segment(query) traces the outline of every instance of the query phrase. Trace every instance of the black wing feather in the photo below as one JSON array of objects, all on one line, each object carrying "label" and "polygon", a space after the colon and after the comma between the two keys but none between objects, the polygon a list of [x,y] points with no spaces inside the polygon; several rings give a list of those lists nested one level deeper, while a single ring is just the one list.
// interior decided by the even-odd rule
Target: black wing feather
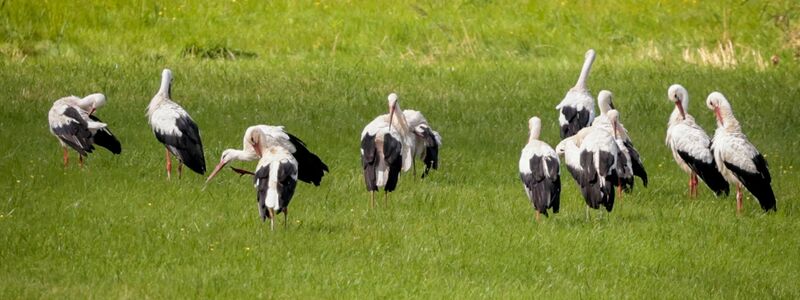
[{"label": "black wing feather", "polygon": [[560,208],[560,198],[561,186],[559,170],[559,163],[557,159],[549,156],[544,158],[545,165],[548,167],[549,173],[547,177],[549,181],[548,186],[550,202],[550,206],[553,210],[554,213],[558,213]]},{"label": "black wing feather", "polygon": [[631,141],[625,141],[623,144],[627,149],[630,157],[633,170],[632,170],[634,175],[641,178],[644,187],[647,187],[648,181],[647,173],[643,165],[640,155],[633,145]]},{"label": "black wing feather", "polygon": [[[120,154],[122,150],[121,148],[121,144],[119,141],[107,127],[98,130],[93,137],[94,143],[109,150],[114,154]],[[90,119],[97,122],[103,122],[99,118],[93,115],[89,115]]]},{"label": "black wing feather", "polygon": [[771,186],[771,177],[769,173],[768,166],[766,161],[761,154],[757,154],[752,160],[757,169],[757,173],[748,172],[740,168],[736,165],[729,163],[726,160],[724,163],[727,168],[730,169],[740,182],[744,185],[746,189],[752,193],[759,202],[763,210],[767,211],[771,210],[776,211],[776,201],[774,193]]},{"label": "black wing feather", "polygon": [[[92,139],[92,135],[88,128],[88,123],[83,119],[78,111],[73,107],[68,106],[64,111],[63,115],[76,121],[77,123],[73,122],[69,122],[59,127],[52,128],[52,131],[66,144],[78,152],[81,156],[85,156],[89,153],[92,153],[94,149]],[[77,141],[77,143],[72,139],[69,137],[74,137]]]},{"label": "black wing feather", "polygon": [[266,165],[256,171],[254,178],[254,184],[256,184],[257,196],[257,200],[260,216],[264,222],[268,218],[268,214],[265,202],[268,189],[268,182],[270,170],[270,166]]},{"label": "black wing feather", "polygon": [[423,159],[423,163],[425,164],[425,169],[423,172],[421,177],[424,178],[427,176],[431,168],[434,169],[438,169],[438,163],[439,159],[438,154],[438,144],[433,133],[429,127],[423,127],[423,132],[422,134],[425,145],[425,151]]},{"label": "black wing feather", "polygon": [[309,151],[304,142],[291,134],[287,133],[290,139],[290,142],[295,146],[296,150],[292,155],[294,156],[298,163],[298,180],[319,186],[322,178],[329,169],[327,165],[315,154]]},{"label": "black wing feather", "polygon": [[182,134],[179,136],[168,134],[163,134],[154,130],[157,139],[164,144],[189,168],[193,171],[199,174],[204,174],[206,170],[202,141],[201,141],[198,127],[190,117],[184,116],[176,119],[176,126]]},{"label": "black wing feather", "polygon": [[718,196],[729,194],[729,184],[717,168],[716,164],[712,157],[712,162],[706,163],[700,160],[696,159],[688,153],[683,151],[678,150],[677,152],[679,156],[690,168],[694,173],[698,175],[705,184]]},{"label": "black wing feather", "polygon": [[396,188],[398,181],[400,172],[402,168],[402,145],[399,140],[394,139],[389,133],[386,133],[384,137],[383,146],[384,158],[388,166],[388,172],[389,172],[386,184],[384,187],[384,191],[391,192]]},{"label": "black wing feather", "polygon": [[280,199],[279,208],[278,212],[284,212],[288,206],[293,196],[297,182],[292,176],[298,172],[294,165],[288,162],[282,162],[279,167],[277,178],[280,195]]},{"label": "black wing feather", "polygon": [[579,183],[581,186],[581,192],[588,206],[594,209],[598,209],[600,204],[602,195],[601,193],[599,180],[597,170],[595,167],[594,162],[593,153],[585,151],[580,153],[580,163],[583,170],[580,173],[580,178]]},{"label": "black wing feather", "polygon": [[363,172],[367,191],[377,191],[376,173],[377,159],[376,161],[377,153],[377,149],[375,145],[375,135],[365,134],[361,141],[361,145],[362,155],[361,154]]}]

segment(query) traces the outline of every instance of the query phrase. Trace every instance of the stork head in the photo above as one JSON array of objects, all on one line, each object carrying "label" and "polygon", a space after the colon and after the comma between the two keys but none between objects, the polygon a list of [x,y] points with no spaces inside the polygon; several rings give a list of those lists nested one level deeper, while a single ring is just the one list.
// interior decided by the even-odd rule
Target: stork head
[{"label": "stork head", "polygon": [[608,120],[611,122],[613,130],[613,135],[616,140],[617,137],[618,126],[619,118],[619,113],[617,110],[613,109],[606,113]]},{"label": "stork head", "polygon": [[171,82],[173,77],[170,69],[164,69],[162,72],[161,86],[160,87],[159,92],[168,98],[171,98]]},{"label": "stork head", "polygon": [[672,84],[668,89],[668,99],[674,103],[679,111],[681,115],[681,117],[685,119],[685,111],[688,104],[688,93],[686,89],[682,86],[678,84]]},{"label": "stork head", "polygon": [[241,160],[245,161],[257,159],[258,157],[255,156],[255,154],[247,151],[238,150],[234,149],[225,149],[222,154],[219,162],[214,169],[207,179],[206,183],[210,182],[210,180],[216,176],[219,171],[232,161],[237,160]]},{"label": "stork head", "polygon": [[541,119],[535,116],[531,118],[530,118],[528,122],[528,125],[530,133],[530,139],[538,139],[540,135],[541,131]]},{"label": "stork head", "polygon": [[603,90],[599,92],[597,100],[598,100],[598,104],[600,111],[601,114],[605,114],[610,110],[615,109],[614,105],[613,104],[613,95],[610,91],[606,90]]},{"label": "stork head", "polygon": [[106,101],[106,97],[100,93],[97,93],[86,96],[78,101],[78,106],[89,113],[91,116],[96,110],[105,105]]},{"label": "stork head", "polygon": [[262,156],[262,136],[261,131],[255,129],[258,128],[254,126],[247,129],[245,133],[245,142],[251,146],[258,157]]},{"label": "stork head", "polygon": [[565,149],[566,145],[567,142],[571,142],[571,138],[568,138],[563,140],[556,145],[555,150],[557,154],[558,155],[563,157],[565,153]]},{"label": "stork head", "polygon": [[388,105],[390,113],[393,113],[398,107],[398,96],[396,93],[392,93],[388,95]]},{"label": "stork head", "polygon": [[236,150],[234,149],[227,149],[225,150],[224,150],[220,159],[220,162],[216,165],[214,169],[207,179],[206,182],[207,183],[211,181],[211,179],[215,177],[219,171],[223,168],[234,158],[235,154],[234,154]]},{"label": "stork head", "polygon": [[714,111],[716,119],[717,119],[718,125],[723,126],[725,125],[724,120],[724,114],[728,113],[732,110],[730,104],[723,94],[717,92],[713,92],[707,97],[706,104],[709,109]]}]

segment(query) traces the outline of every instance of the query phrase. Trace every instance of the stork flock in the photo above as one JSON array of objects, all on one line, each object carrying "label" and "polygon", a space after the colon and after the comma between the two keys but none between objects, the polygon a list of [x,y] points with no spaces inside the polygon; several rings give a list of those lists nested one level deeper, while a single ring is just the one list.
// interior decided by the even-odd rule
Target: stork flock
[{"label": "stork flock", "polygon": [[[597,94],[600,115],[596,116],[594,110],[594,100],[587,86],[587,79],[595,58],[595,51],[591,49],[586,52],[583,66],[577,82],[558,105],[561,140],[554,149],[540,140],[541,121],[537,116],[529,120],[530,135],[528,144],[523,148],[519,163],[520,178],[535,211],[537,220],[550,209],[557,214],[560,206],[560,185],[559,158],[563,157],[566,166],[578,186],[588,208],[599,209],[602,205],[609,213],[613,209],[616,193],[621,197],[623,191],[630,192],[634,186],[634,177],[640,177],[644,187],[648,186],[648,177],[641,158],[620,119],[620,113],[613,104],[613,94],[605,89]],[[766,160],[743,134],[739,123],[734,117],[730,103],[720,92],[713,92],[707,97],[706,106],[713,111],[717,120],[717,128],[712,140],[688,113],[688,93],[682,85],[674,84],[668,88],[668,99],[676,105],[669,119],[666,140],[676,162],[689,176],[689,197],[697,197],[698,175],[717,196],[728,195],[731,184],[736,186],[737,213],[742,214],[742,186],[752,193],[764,211],[776,211],[776,201],[771,185],[771,179]]]},{"label": "stork flock", "polygon": [[[591,49],[586,52],[584,64],[577,82],[558,105],[561,141],[554,148],[540,140],[542,121],[539,117],[529,118],[529,141],[522,150],[519,165],[519,175],[538,221],[541,214],[548,216],[548,210],[559,213],[561,191],[560,166],[562,161],[577,184],[585,201],[587,218],[590,208],[612,211],[616,195],[632,191],[635,184],[634,177],[639,177],[644,187],[648,186],[648,177],[641,157],[622,123],[611,92],[603,89],[597,96],[599,115],[595,115],[594,98],[586,84],[596,53]],[[766,160],[747,139],[733,113],[730,102],[719,92],[710,93],[705,105],[716,114],[717,128],[711,139],[688,112],[688,91],[677,83],[668,88],[668,99],[676,105],[669,119],[666,140],[676,162],[689,176],[689,197],[697,197],[698,176],[717,196],[728,195],[731,184],[736,187],[737,213],[743,211],[742,187],[750,191],[765,211],[777,210]],[[206,180],[206,184],[214,178],[232,161],[258,161],[254,172],[231,167],[238,175],[252,175],[260,217],[273,228],[276,214],[284,213],[284,225],[288,224],[288,206],[294,194],[298,180],[318,186],[329,169],[319,156],[310,151],[302,140],[286,131],[283,126],[256,125],[246,128],[241,149],[226,149]],[[416,159],[423,161],[422,179],[428,176],[431,169],[437,169],[442,138],[420,111],[400,109],[398,94],[392,93],[388,97],[388,112],[375,118],[362,130],[360,148],[363,176],[371,207],[376,206],[375,193],[383,187],[384,206],[389,204],[389,193],[396,190],[401,173],[411,170],[416,178]],[[183,164],[195,173],[205,175],[206,167],[203,145],[198,126],[183,107],[172,100],[172,71],[163,69],[158,91],[147,106],[146,115],[156,139],[165,146],[166,179],[172,178],[172,157],[176,158],[178,178],[182,176]],[[48,114],[50,131],[62,145],[64,168],[68,165],[68,146],[78,153],[81,168],[86,156],[98,145],[120,155],[122,148],[120,142],[105,123],[96,116],[96,111],[107,103],[104,94],[93,94],[82,98],[71,96],[56,100]]]}]

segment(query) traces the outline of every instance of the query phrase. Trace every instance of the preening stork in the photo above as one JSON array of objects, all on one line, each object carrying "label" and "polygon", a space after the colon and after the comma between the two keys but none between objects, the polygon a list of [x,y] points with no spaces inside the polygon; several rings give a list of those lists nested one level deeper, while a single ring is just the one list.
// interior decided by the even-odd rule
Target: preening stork
[{"label": "preening stork", "polygon": [[323,177],[329,170],[328,166],[315,154],[310,152],[303,141],[291,134],[285,131],[283,126],[255,125],[247,128],[243,137],[243,146],[242,150],[232,149],[227,149],[223,151],[220,161],[209,176],[207,182],[214,178],[222,168],[232,161],[236,160],[241,161],[251,161],[263,158],[263,153],[274,147],[280,147],[286,150],[296,160],[297,168],[297,178],[301,181],[313,184],[319,186]]},{"label": "preening stork", "polygon": [[528,121],[529,129],[529,137],[527,145],[522,150],[519,162],[519,175],[531,204],[536,212],[535,217],[537,221],[540,219],[540,213],[548,216],[547,209],[552,209],[553,213],[558,213],[560,206],[560,193],[561,189],[560,172],[560,162],[558,156],[553,148],[545,142],[539,140],[541,129],[541,120],[537,117],[533,117]]},{"label": "preening stork", "polygon": [[[431,128],[426,118],[419,111],[413,110],[404,110],[403,113],[407,121],[409,128],[413,131],[415,138],[414,157],[422,160],[425,166],[424,170],[421,177],[425,178],[431,169],[438,169],[439,161],[439,148],[442,144],[442,140],[439,133]],[[413,173],[416,177],[415,163],[413,165]]]},{"label": "preening stork", "polygon": [[618,183],[617,175],[620,171],[620,166],[617,161],[620,151],[613,137],[608,131],[594,127],[586,127],[573,136],[563,140],[556,146],[556,151],[559,155],[563,155],[566,165],[572,176],[581,188],[581,192],[587,205],[587,220],[589,216],[588,207],[599,209],[601,204],[609,213],[613,209],[615,193],[614,188]]},{"label": "preening stork", "polygon": [[166,147],[166,163],[167,179],[171,177],[172,164],[170,154],[174,155],[179,161],[178,169],[179,177],[182,173],[182,165],[184,164],[193,171],[202,175],[206,170],[203,148],[198,127],[186,111],[179,105],[171,100],[172,72],[168,69],[163,69],[160,88],[147,107],[146,115],[156,138]]},{"label": "preening stork", "polygon": [[771,178],[765,158],[748,140],[746,136],[742,131],[738,120],[734,117],[731,106],[727,99],[720,92],[712,92],[706,100],[707,107],[715,112],[717,126],[711,147],[718,170],[729,183],[736,186],[737,213],[741,213],[743,204],[741,187],[744,186],[759,202],[762,209],[766,211],[776,210],[776,200],[771,185]]},{"label": "preening stork", "polygon": [[711,150],[712,142],[710,138],[702,128],[696,123],[694,118],[688,113],[689,93],[682,85],[674,84],[668,88],[668,99],[674,103],[675,107],[669,118],[666,140],[666,144],[670,147],[674,159],[681,169],[689,175],[689,197],[697,197],[698,175],[717,196],[729,194],[729,185],[716,166],[714,155]]},{"label": "preening stork", "polygon": [[63,150],[63,163],[65,168],[68,163],[68,146],[72,148],[78,152],[80,166],[83,166],[84,157],[93,152],[95,144],[103,147],[115,154],[121,153],[121,147],[120,143],[107,127],[100,119],[93,115],[96,110],[105,105],[106,99],[104,95],[99,93],[90,95],[82,99],[74,96],[65,97],[55,101],[48,114],[49,127],[52,134],[58,138]]},{"label": "preening stork", "polygon": [[588,76],[593,62],[595,58],[595,50],[589,49],[585,55],[585,60],[579,77],[574,87],[570,89],[562,100],[556,107],[559,112],[559,121],[561,128],[561,139],[569,137],[575,134],[581,129],[591,125],[594,118],[594,100],[588,88],[587,83]]},{"label": "preening stork", "polygon": [[[257,193],[257,200],[259,212],[263,221],[270,220],[270,229],[274,231],[274,219],[276,214],[284,213],[284,227],[288,227],[288,206],[294,194],[298,177],[298,162],[289,150],[279,145],[262,145],[259,151],[260,158],[255,173],[244,170],[233,168],[234,171],[243,175],[248,174],[254,176],[254,183]],[[230,150],[237,151],[239,150],[227,149]]]},{"label": "preening stork", "polygon": [[415,142],[415,138],[398,103],[398,96],[393,93],[388,96],[388,103],[389,113],[377,117],[365,127],[361,134],[361,157],[366,187],[370,194],[370,205],[374,207],[374,195],[380,186],[384,188],[384,202],[388,205],[388,193],[394,191],[397,185],[401,170],[406,172],[413,166],[413,154]]},{"label": "preening stork", "polygon": [[[627,131],[619,119],[619,111],[615,109],[613,102],[613,94],[607,90],[602,90],[598,95],[598,107],[601,113],[593,120],[593,126],[599,127],[608,131],[614,135],[624,160],[623,164],[624,174],[619,174],[622,181],[619,189],[632,190],[634,183],[632,175],[639,177],[642,181],[644,187],[647,187],[648,181],[648,177],[639,153],[635,147]],[[610,114],[614,114],[615,121],[612,123]]]}]

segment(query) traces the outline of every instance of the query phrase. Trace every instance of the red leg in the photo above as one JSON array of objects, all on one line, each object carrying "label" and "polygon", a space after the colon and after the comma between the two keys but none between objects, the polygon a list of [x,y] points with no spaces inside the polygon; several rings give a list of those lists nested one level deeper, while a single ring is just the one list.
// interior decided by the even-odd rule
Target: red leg
[{"label": "red leg", "polygon": [[535,219],[537,223],[540,222],[540,212],[537,210],[535,210]]},{"label": "red leg", "polygon": [[68,165],[69,158],[68,155],[68,151],[66,147],[62,147],[63,153],[63,161],[64,167],[65,169]]},{"label": "red leg", "polygon": [[84,163],[84,157],[81,155],[79,155],[79,165],[81,169],[83,169]]},{"label": "red leg", "polygon": [[696,174],[692,172],[690,180],[691,192],[691,197],[697,198],[697,193],[698,179]]},{"label": "red leg", "polygon": [[737,196],[736,194],[737,206],[737,214],[741,215],[742,214],[743,206],[742,198],[741,185],[739,184],[737,184],[736,188]]},{"label": "red leg", "polygon": [[620,201],[621,201],[623,197],[622,188],[622,180],[620,179],[618,179],[618,182],[617,193],[619,197]]},{"label": "red leg", "polygon": [[171,177],[171,172],[172,166],[171,162],[170,153],[168,149],[166,149],[166,164],[167,178],[170,179]]}]

